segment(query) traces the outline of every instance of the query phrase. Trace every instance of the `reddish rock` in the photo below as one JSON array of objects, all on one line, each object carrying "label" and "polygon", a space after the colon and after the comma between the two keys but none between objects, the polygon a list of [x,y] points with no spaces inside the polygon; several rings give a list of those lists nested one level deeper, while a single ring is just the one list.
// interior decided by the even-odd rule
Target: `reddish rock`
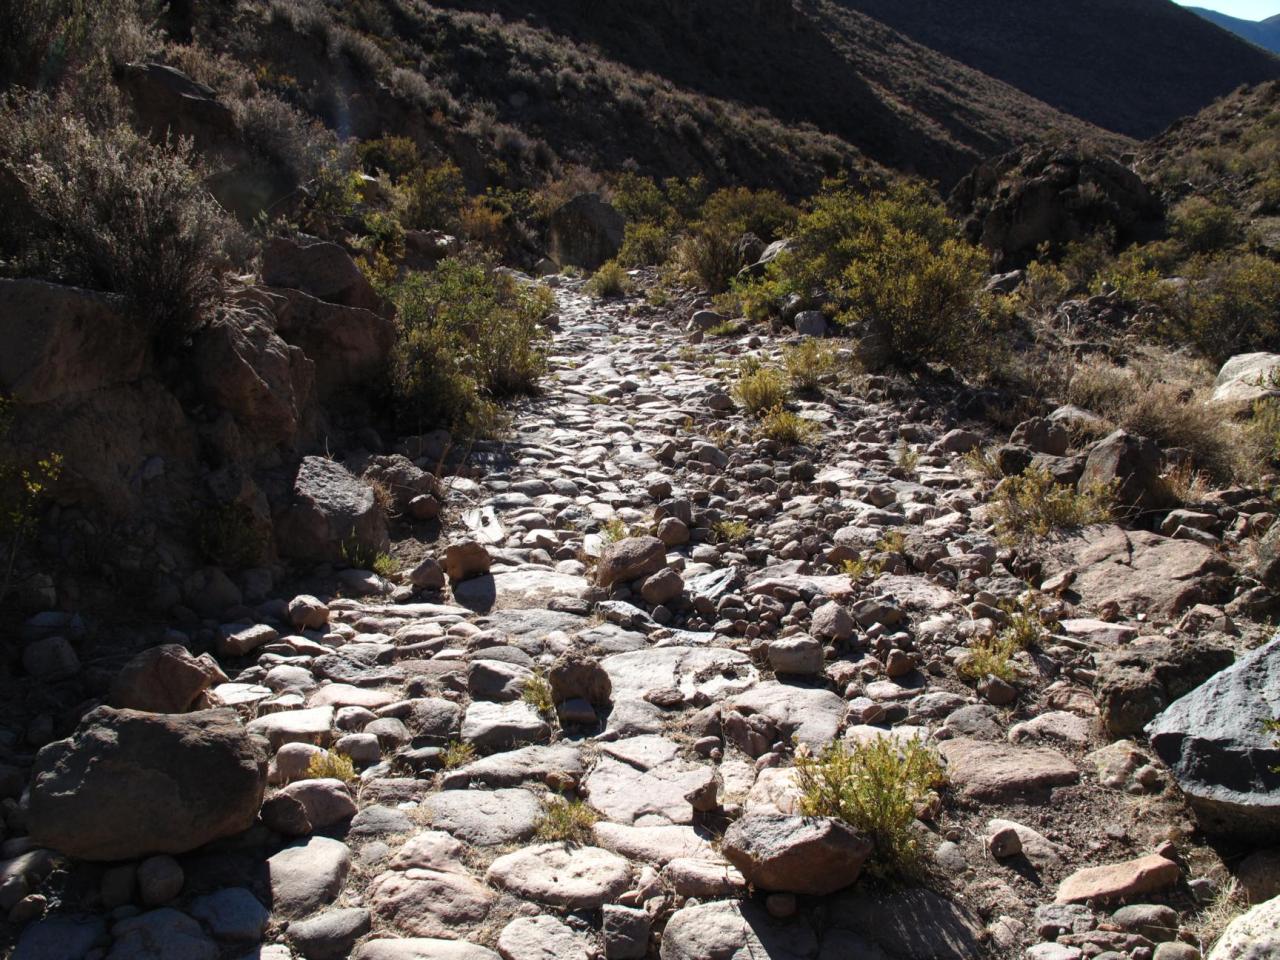
[{"label": "reddish rock", "polygon": [[1180,873],[1178,864],[1159,855],[1154,854],[1122,863],[1083,869],[1066,878],[1060,885],[1056,897],[1057,903],[1080,903],[1090,900],[1117,900],[1162,890],[1177,883]]}]

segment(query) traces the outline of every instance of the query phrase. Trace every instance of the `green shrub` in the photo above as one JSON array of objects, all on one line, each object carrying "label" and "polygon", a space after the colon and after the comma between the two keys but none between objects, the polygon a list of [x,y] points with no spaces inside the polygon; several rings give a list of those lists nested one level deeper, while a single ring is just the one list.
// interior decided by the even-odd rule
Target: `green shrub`
[{"label": "green shrub", "polygon": [[47,89],[57,84],[64,76],[89,66],[100,58],[108,65],[141,59],[159,44],[152,26],[158,14],[158,4],[145,0],[7,0],[0,7],[0,92],[12,85],[20,85],[32,89]]},{"label": "green shrub", "polygon": [[634,221],[626,223],[623,243],[617,260],[621,263],[633,267],[638,267],[665,264],[671,251],[672,239],[667,229],[657,223]]},{"label": "green shrub", "polygon": [[777,192],[770,190],[754,191],[745,187],[733,187],[719,190],[712,194],[703,205],[700,216],[703,223],[734,239],[748,233],[768,242],[784,235],[793,227],[798,217],[798,211]]},{"label": "green shrub", "polygon": [[757,369],[742,369],[734,392],[745,411],[750,415],[758,416],[782,404],[787,397],[787,388],[785,379],[779,371],[771,367],[761,367]]},{"label": "green shrub", "polygon": [[417,171],[421,167],[422,161],[418,148],[414,141],[407,137],[389,136],[362,142],[357,148],[357,155],[365,172],[371,175],[384,173],[394,181],[399,181]]},{"label": "green shrub", "polygon": [[1015,296],[1020,306],[1035,313],[1048,313],[1056,309],[1072,292],[1072,281],[1061,268],[1053,263],[1037,260],[1028,265],[1023,282],[1016,291]]},{"label": "green shrub", "polygon": [[628,295],[633,290],[633,281],[626,271],[617,260],[611,260],[602,265],[586,284],[586,290],[590,295],[600,298],[616,298]]},{"label": "green shrub", "polygon": [[979,681],[988,676],[994,676],[1007,682],[1012,681],[1016,676],[1011,657],[1020,649],[1014,639],[1003,632],[993,637],[976,639],[957,665],[957,673],[973,681]]},{"label": "green shrub", "polygon": [[228,252],[237,234],[233,225],[205,188],[188,142],[154,145],[123,124],[97,130],[44,97],[32,96],[0,101],[0,179],[14,188],[8,196],[0,196],[0,254],[13,257],[18,273],[45,277],[122,295],[132,316],[160,343],[170,346],[180,342],[208,318],[223,294]]},{"label": "green shrub", "polygon": [[697,224],[679,240],[674,251],[675,262],[679,270],[706,291],[716,294],[726,291],[741,267],[740,258],[736,246],[738,237],[713,224]]},{"label": "green shrub", "polygon": [[756,432],[759,436],[785,446],[793,446],[807,443],[814,439],[819,429],[817,424],[783,408],[781,403],[764,412]]},{"label": "green shrub", "polygon": [[1280,462],[1280,401],[1275,398],[1265,398],[1254,402],[1252,410],[1252,417],[1245,426],[1246,456],[1257,474],[1261,474],[1273,465]]},{"label": "green shrub", "polygon": [[599,819],[599,815],[583,801],[557,798],[543,800],[543,812],[536,829],[536,838],[544,842],[558,842],[589,845],[593,839],[593,827]]},{"label": "green shrub", "polygon": [[434,229],[453,232],[460,228],[464,209],[469,199],[460,169],[453,163],[447,162],[431,168],[418,168],[407,175],[400,183],[405,194],[404,225],[412,229]]},{"label": "green shrub", "polygon": [[814,391],[819,388],[822,378],[831,373],[836,367],[836,357],[831,347],[818,339],[806,339],[797,344],[786,346],[783,350],[783,365],[793,389],[801,391]]},{"label": "green shrub", "polygon": [[1221,363],[1236,353],[1273,350],[1280,346],[1280,264],[1255,254],[1243,254],[1220,259],[1195,258],[1185,271],[1188,281],[1173,307],[1176,326],[1174,333],[1177,339],[1187,338],[1214,362]]},{"label": "green shrub", "polygon": [[1106,486],[1095,487],[1079,492],[1071,485],[1056,483],[1047,469],[1032,467],[1019,476],[1008,477],[998,485],[990,501],[988,517],[993,522],[997,536],[1001,541],[1011,544],[1022,543],[1045,538],[1056,533],[1110,520],[1115,490]]},{"label": "green shrub", "polygon": [[774,260],[763,286],[744,294],[744,299],[776,304],[792,292],[806,297],[819,288],[828,291],[837,309],[837,321],[873,338],[886,362],[906,366],[935,361],[957,364],[985,361],[995,339],[991,324],[992,314],[980,308],[979,295],[986,278],[986,256],[958,238],[957,224],[948,217],[944,207],[922,183],[904,181],[865,197],[843,182],[829,182],[797,224],[793,249]]},{"label": "green shrub", "polygon": [[945,771],[935,753],[915,738],[900,742],[888,735],[863,742],[834,741],[816,756],[799,749],[796,756],[796,784],[801,794],[800,809],[805,816],[839,817],[875,842],[874,861],[881,872],[893,874],[912,873],[919,865],[921,852],[913,826],[918,808],[929,800],[931,793],[946,783]]},{"label": "green shrub", "polygon": [[721,519],[712,524],[711,530],[713,542],[733,544],[745,542],[751,535],[751,528],[745,521],[733,519]]},{"label": "green shrub", "polygon": [[1194,196],[1179,203],[1171,213],[1171,233],[1191,253],[1208,253],[1226,249],[1235,245],[1243,239],[1243,231],[1235,213],[1230,207],[1216,204],[1204,197]]},{"label": "green shrub", "polygon": [[491,435],[501,428],[502,417],[496,402],[508,397],[534,392],[546,368],[544,321],[555,304],[547,288],[522,285],[484,259],[450,257],[429,273],[412,273],[391,290],[391,299],[397,309],[397,341],[392,354],[390,379],[398,414],[411,429],[443,426],[465,435]]}]

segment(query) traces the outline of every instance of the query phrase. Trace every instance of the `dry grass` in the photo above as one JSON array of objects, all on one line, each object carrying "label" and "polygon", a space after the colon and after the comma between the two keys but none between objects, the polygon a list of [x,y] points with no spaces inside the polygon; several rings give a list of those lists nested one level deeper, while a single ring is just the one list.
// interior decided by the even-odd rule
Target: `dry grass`
[{"label": "dry grass", "polygon": [[1072,530],[1111,519],[1115,493],[1111,487],[1096,487],[1078,492],[1073,486],[1056,483],[1046,469],[1030,468],[1019,476],[1005,478],[996,489],[990,502],[989,518],[994,525],[997,538],[1009,545],[1024,544],[1049,537],[1055,533]]},{"label": "dry grass", "polygon": [[536,830],[536,838],[545,842],[560,842],[578,844],[588,844],[592,842],[593,836],[592,828],[599,819],[599,815],[583,801],[560,798],[543,800],[543,813]]},{"label": "dry grass", "polygon": [[1192,935],[1200,942],[1202,953],[1207,955],[1230,923],[1244,913],[1248,908],[1247,896],[1235,878],[1230,878],[1220,889],[1213,899],[1200,911],[1196,914],[1190,925]]}]

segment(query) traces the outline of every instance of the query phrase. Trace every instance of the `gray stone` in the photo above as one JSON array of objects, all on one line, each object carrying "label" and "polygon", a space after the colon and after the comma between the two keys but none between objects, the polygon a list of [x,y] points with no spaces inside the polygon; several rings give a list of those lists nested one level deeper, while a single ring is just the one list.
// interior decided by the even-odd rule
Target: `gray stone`
[{"label": "gray stone", "polygon": [[344,843],[326,837],[312,837],[307,840],[290,845],[268,859],[267,866],[271,889],[273,914],[285,919],[304,917],[333,902],[341,891],[351,866],[351,852]]},{"label": "gray stone", "polygon": [[606,903],[602,909],[602,930],[606,960],[641,960],[648,955],[649,936],[652,920],[646,910]]},{"label": "gray stone", "polygon": [[67,679],[76,675],[80,669],[80,661],[69,641],[61,636],[51,636],[29,643],[23,650],[23,665],[28,674],[38,679],[52,682]]},{"label": "gray stone", "polygon": [[575,266],[594,271],[607,261],[616,258],[621,248],[624,236],[625,220],[617,210],[596,193],[578,195],[553,211],[548,222],[548,256],[561,267]]},{"label": "gray stone", "polygon": [[349,955],[356,941],[371,929],[371,919],[369,911],[363,908],[339,908],[319,914],[312,918],[290,923],[287,930],[290,941],[306,960],[342,960]]},{"label": "gray stone", "polygon": [[270,918],[270,913],[248,889],[238,887],[225,889],[195,899],[190,905],[189,912],[208,927],[215,938],[222,940],[259,942]]},{"label": "gray stone", "polygon": [[283,555],[303,561],[341,561],[352,545],[374,554],[386,552],[389,545],[385,512],[378,503],[371,486],[355,477],[340,464],[326,458],[312,456],[302,461],[293,485],[293,504],[276,519],[276,540]]},{"label": "gray stone", "polygon": [[521,789],[501,789],[493,791],[469,790],[447,790],[431,795],[421,803],[420,812],[429,824],[475,846],[496,846],[526,840],[533,835],[543,814],[542,804],[532,792]]},{"label": "gray stone", "polygon": [[778,674],[805,675],[816,675],[822,672],[824,664],[823,648],[819,642],[811,637],[801,634],[778,638],[768,644],[768,658],[770,667]]},{"label": "gray stone", "polygon": [[51,916],[28,925],[19,937],[12,956],[12,960],[81,960],[92,951],[94,947],[105,943],[107,936],[106,920],[99,917],[71,917]]},{"label": "gray stone", "polygon": [[1275,898],[1256,906],[1230,923],[1206,960],[1271,960],[1280,955],[1280,898]]},{"label": "gray stone", "polygon": [[162,908],[117,922],[112,929],[114,940],[106,960],[217,960],[219,953],[217,946],[203,931],[197,921],[186,915],[170,908]]},{"label": "gray stone", "polygon": [[185,853],[213,840],[243,832],[255,822],[265,787],[267,760],[231,710],[213,710],[181,715],[163,715],[100,707],[85,715],[73,737],[47,745],[35,758],[27,825],[34,841],[80,859],[121,860],[161,853]]},{"label": "gray stone", "polygon": [[728,900],[682,907],[673,914],[664,931],[659,955],[661,960],[751,960],[755,958],[774,960],[810,960],[817,953],[818,943],[811,929],[805,924],[777,924],[760,907],[749,901]]},{"label": "gray stone", "polygon": [[487,752],[508,750],[522,743],[527,744],[546,739],[550,734],[550,727],[529,705],[521,701],[500,704],[474,700],[468,707],[463,719],[461,733],[462,739]]},{"label": "gray stone", "polygon": [[626,860],[600,848],[569,846],[554,843],[527,847],[496,859],[485,876],[489,883],[514,895],[538,902],[573,909],[596,909],[615,900],[631,884],[631,866]]},{"label": "gray stone", "polygon": [[1280,637],[1276,637],[1176,701],[1148,726],[1151,746],[1170,768],[1206,832],[1258,839],[1274,838],[1280,830],[1280,748],[1266,724],[1280,714]]},{"label": "gray stone", "polygon": [[522,917],[514,920],[505,927],[498,938],[497,947],[503,960],[589,960],[591,954],[583,937],[575,932],[558,918],[547,915],[532,917]]},{"label": "gray stone", "polygon": [[830,818],[805,818],[780,814],[755,813],[735,821],[725,833],[722,846],[723,855],[740,870],[745,878],[757,889],[820,896],[845,888],[856,880],[873,848],[873,843],[841,820]]}]

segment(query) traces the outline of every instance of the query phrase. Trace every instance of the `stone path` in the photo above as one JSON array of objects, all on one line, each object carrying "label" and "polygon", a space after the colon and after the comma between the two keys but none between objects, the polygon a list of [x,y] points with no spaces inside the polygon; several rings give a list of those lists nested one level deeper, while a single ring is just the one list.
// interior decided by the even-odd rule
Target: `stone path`
[{"label": "stone path", "polygon": [[[1037,650],[1016,655],[1017,683],[974,688],[955,672],[974,640],[996,632],[1027,585],[983,527],[984,484],[959,459],[982,440],[947,413],[906,398],[889,379],[843,377],[793,407],[819,427],[812,445],[792,450],[758,438],[730,394],[742,356],[771,360],[779,344],[755,337],[702,341],[665,313],[634,300],[601,304],[560,280],[560,321],[546,394],[519,407],[512,439],[472,450],[475,479],[452,478],[444,505],[451,541],[480,544],[440,558],[454,578],[441,593],[347,577],[374,590],[373,596],[301,598],[262,605],[254,622],[220,627],[223,677],[198,683],[268,740],[274,754],[262,833],[179,860],[181,892],[94,920],[53,917],[26,927],[14,957],[271,957],[549,960],[553,958],[876,957],[916,960],[1021,954],[1068,960],[1107,949],[1147,959],[1163,933],[1099,929],[1110,914],[1080,906],[1168,892],[1197,867],[1196,852],[1175,850],[1134,811],[1154,808],[1167,782],[1157,768],[1111,752],[1096,762],[1089,752],[1105,745],[1093,692],[1097,654],[1131,643],[1149,623],[1100,622],[1086,597],[1043,599],[1063,623]],[[856,879],[869,846],[839,824],[800,821],[790,772],[795,748],[888,736],[937,741],[953,785],[920,829],[932,866],[929,888],[878,894],[856,885],[822,923],[823,897]],[[353,759],[358,780],[304,777],[326,747]],[[597,817],[557,835],[555,810],[582,799]],[[42,866],[0,863],[14,889],[32,886]],[[882,573],[851,580],[844,563],[870,560]],[[109,953],[56,952],[76,937]],[[1205,549],[1188,541],[1160,540],[1161,550]]]}]

